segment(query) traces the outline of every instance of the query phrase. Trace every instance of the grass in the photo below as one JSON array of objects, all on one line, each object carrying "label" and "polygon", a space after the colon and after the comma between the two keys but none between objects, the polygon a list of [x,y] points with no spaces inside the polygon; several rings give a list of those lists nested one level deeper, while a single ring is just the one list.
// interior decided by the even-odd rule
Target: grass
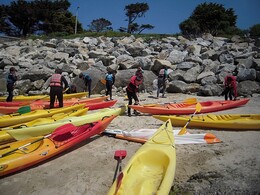
[{"label": "grass", "polygon": [[171,36],[176,36],[178,35],[170,34],[131,34],[123,32],[110,31],[104,32],[91,32],[85,31],[75,34],[70,34],[62,32],[54,33],[52,33],[48,35],[32,35],[28,37],[27,38],[35,40],[36,39],[41,39],[46,40],[54,38],[61,39],[72,39],[76,38],[93,37],[98,37],[102,36],[109,37],[128,37],[132,35],[136,37],[137,38],[143,38],[143,39],[148,41],[152,39],[160,39]]}]

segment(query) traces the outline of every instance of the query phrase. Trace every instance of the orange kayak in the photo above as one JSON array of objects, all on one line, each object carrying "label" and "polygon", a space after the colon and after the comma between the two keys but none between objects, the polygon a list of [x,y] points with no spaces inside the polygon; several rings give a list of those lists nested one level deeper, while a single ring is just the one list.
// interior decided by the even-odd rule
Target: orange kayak
[{"label": "orange kayak", "polygon": [[20,109],[23,107],[28,107],[30,111],[41,110],[45,109],[42,107],[44,106],[34,105],[30,105],[28,106],[0,106],[0,113],[5,115],[19,112],[19,108]]},{"label": "orange kayak", "polygon": [[[170,115],[173,114],[177,115],[184,114],[192,114],[195,112],[196,108],[196,103],[192,104],[186,103],[169,103],[165,104],[161,104],[133,105],[129,105],[129,107],[133,109],[143,113],[156,114],[166,115],[166,114]],[[198,102],[200,103],[202,107],[199,113],[206,113],[219,111],[229,109],[240,106],[244,105],[250,100],[247,98],[238,100],[234,101],[232,100],[222,101],[212,101]]]},{"label": "orange kayak", "polygon": [[105,130],[110,123],[116,116],[112,115],[96,122],[90,123],[77,127],[71,124],[66,124],[56,129],[53,133],[43,137],[35,137],[3,145],[0,148],[0,176],[4,176],[29,167],[52,157],[64,151],[85,140],[95,135],[100,133]]},{"label": "orange kayak", "polygon": [[[44,99],[42,100],[25,101],[21,101],[5,102],[0,102],[0,106],[6,106],[10,107],[19,106],[33,105],[42,106],[45,108],[48,108],[50,103],[49,99]],[[65,107],[66,105],[67,104],[72,104],[89,103],[94,103],[104,101],[109,96],[99,96],[101,97],[87,98],[77,98],[65,99],[63,100]],[[58,107],[58,104],[57,105]]]},{"label": "orange kayak", "polygon": [[[98,109],[110,107],[114,105],[117,101],[118,100],[107,101],[103,101],[104,99],[104,97],[99,97],[101,98],[96,98],[96,100],[92,100],[88,101],[87,100],[81,101],[64,101],[64,107],[72,106],[74,105],[81,104],[85,104],[86,109],[88,106],[89,110],[93,110]],[[43,102],[34,104],[36,103],[31,104],[28,106],[0,106],[0,113],[3,114],[10,114],[19,112],[19,108],[20,109],[24,107],[29,107],[31,111],[47,109],[49,109],[49,102]],[[59,104],[57,103],[54,104],[55,108],[59,108]]]},{"label": "orange kayak", "polygon": [[[88,98],[74,98],[66,100],[63,101],[63,105],[65,106],[69,106],[77,104],[86,104],[102,102],[107,99],[107,96],[100,96],[102,97]],[[44,107],[44,109],[48,109],[50,105],[50,101],[48,100],[49,101],[44,101],[38,100],[40,101],[36,101],[29,105],[42,106]],[[59,105],[59,103],[57,102],[55,102],[54,107],[58,107]]]}]

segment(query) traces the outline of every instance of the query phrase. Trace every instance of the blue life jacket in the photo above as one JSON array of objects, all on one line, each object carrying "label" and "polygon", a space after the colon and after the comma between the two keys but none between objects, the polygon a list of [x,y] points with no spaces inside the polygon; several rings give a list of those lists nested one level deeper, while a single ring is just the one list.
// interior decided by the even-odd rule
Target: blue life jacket
[{"label": "blue life jacket", "polygon": [[12,74],[7,74],[6,79],[7,84],[13,84],[17,81],[16,80]]},{"label": "blue life jacket", "polygon": [[84,79],[88,81],[91,80],[90,76],[88,74],[84,73],[83,76]]},{"label": "blue life jacket", "polygon": [[113,81],[113,74],[107,74],[106,76],[106,80],[109,81]]}]

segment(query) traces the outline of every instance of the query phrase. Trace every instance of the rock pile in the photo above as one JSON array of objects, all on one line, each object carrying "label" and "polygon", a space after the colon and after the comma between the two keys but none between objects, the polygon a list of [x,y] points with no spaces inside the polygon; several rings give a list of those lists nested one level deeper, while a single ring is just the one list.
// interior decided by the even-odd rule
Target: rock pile
[{"label": "rock pile", "polygon": [[107,70],[116,70],[115,92],[123,92],[130,78],[135,72],[137,68],[140,64],[144,71],[144,82],[142,89],[148,92],[152,92],[156,85],[158,72],[164,66],[168,66],[172,71],[169,76],[170,80],[167,90],[168,93],[186,93],[207,96],[215,96],[222,93],[224,77],[236,70],[237,71],[238,91],[238,96],[248,96],[254,93],[260,93],[260,41],[252,39],[235,36],[230,39],[219,37],[214,37],[208,33],[199,38],[189,40],[181,36],[163,38],[159,40],[153,39],[146,40],[132,36],[126,37],[101,37],[93,38],[87,37],[68,40],[66,39],[52,39],[47,41],[41,40],[14,40],[0,42],[0,95],[6,95],[6,90],[5,77],[10,67],[14,66],[18,70],[17,72],[19,79],[15,87],[15,94],[27,94],[31,95],[49,93],[45,82],[54,72],[56,68],[62,69],[64,75],[70,84],[76,84],[78,91],[83,91],[84,87],[83,82],[78,78],[79,72],[87,72],[93,79],[92,83],[93,93],[102,93],[106,87],[99,81],[104,77]]}]

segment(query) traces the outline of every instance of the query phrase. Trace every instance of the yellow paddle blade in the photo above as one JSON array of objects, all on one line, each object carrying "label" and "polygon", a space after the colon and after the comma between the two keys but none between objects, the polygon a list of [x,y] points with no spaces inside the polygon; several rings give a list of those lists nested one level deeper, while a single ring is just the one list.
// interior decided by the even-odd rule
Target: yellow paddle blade
[{"label": "yellow paddle blade", "polygon": [[198,102],[196,105],[196,112],[194,113],[200,112],[202,108],[201,104]]},{"label": "yellow paddle blade", "polygon": [[184,100],[183,103],[190,104],[196,104],[197,103],[197,99],[195,98],[188,98]]},{"label": "yellow paddle blade", "polygon": [[186,125],[179,131],[178,135],[183,135],[187,133]]},{"label": "yellow paddle blade", "polygon": [[202,107],[200,103],[198,102],[196,105],[195,111],[191,116],[185,125],[180,131],[178,134],[178,135],[182,135],[186,133],[187,132],[186,128],[195,114],[198,112],[200,112]]}]

